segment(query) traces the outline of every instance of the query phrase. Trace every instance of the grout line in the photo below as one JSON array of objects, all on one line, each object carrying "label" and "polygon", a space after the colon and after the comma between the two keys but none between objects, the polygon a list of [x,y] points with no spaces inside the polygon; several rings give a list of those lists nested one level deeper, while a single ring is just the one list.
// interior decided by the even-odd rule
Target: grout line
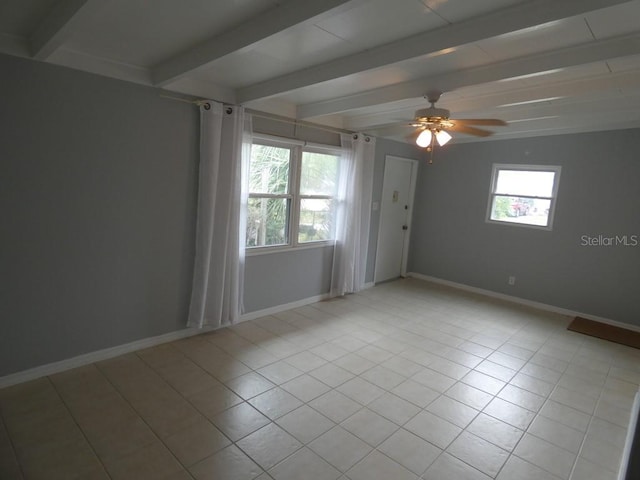
[{"label": "grout line", "polygon": [[110,479],[112,478],[107,468],[102,459],[98,454],[95,449],[92,443],[87,436],[84,430],[78,422],[68,404],[65,400],[61,394],[59,389],[49,376],[47,376],[46,379],[56,393],[56,394],[64,406],[68,415],[73,421],[82,435],[86,443],[91,449],[95,457],[98,461],[102,467],[104,472]]},{"label": "grout line", "polygon": [[12,438],[6,425],[2,408],[0,408],[0,428],[2,428],[6,434],[12,453],[21,476],[21,480],[23,480],[27,478],[24,471],[22,464],[18,457],[14,440]]}]

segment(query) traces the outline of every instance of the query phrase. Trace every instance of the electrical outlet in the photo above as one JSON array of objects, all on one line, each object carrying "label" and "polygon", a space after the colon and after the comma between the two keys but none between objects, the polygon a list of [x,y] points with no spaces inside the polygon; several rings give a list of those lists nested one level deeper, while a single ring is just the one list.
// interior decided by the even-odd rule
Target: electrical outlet
[{"label": "electrical outlet", "polygon": [[515,285],[516,277],[514,276],[509,276],[508,279],[508,284],[512,286]]}]

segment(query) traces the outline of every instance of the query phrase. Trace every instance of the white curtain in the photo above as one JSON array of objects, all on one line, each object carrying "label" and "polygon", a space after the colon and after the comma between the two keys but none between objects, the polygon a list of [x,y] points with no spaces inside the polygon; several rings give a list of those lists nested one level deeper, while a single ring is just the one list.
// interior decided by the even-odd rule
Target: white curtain
[{"label": "white curtain", "polygon": [[375,138],[358,133],[341,137],[344,152],[340,164],[340,180],[338,194],[336,226],[336,239],[334,251],[331,291],[331,296],[338,296],[359,291],[364,288],[368,247],[372,197],[375,144]]},{"label": "white curtain", "polygon": [[192,291],[188,322],[189,327],[202,327],[206,325],[217,327],[236,322],[242,312],[242,298],[244,266],[246,211],[246,184],[244,174],[243,162],[248,162],[251,145],[251,120],[242,107],[225,105],[211,101],[200,106],[200,160],[195,262]]}]

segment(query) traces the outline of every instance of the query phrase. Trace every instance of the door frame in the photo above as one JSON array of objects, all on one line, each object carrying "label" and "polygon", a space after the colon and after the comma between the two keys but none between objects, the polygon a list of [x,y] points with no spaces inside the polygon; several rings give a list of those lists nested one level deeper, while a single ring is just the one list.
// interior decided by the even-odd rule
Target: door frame
[{"label": "door frame", "polygon": [[[409,162],[411,166],[411,173],[408,197],[409,199],[409,207],[407,213],[407,224],[408,228],[404,240],[400,277],[406,277],[407,271],[408,255],[412,228],[413,212],[413,206],[415,198],[415,193],[417,181],[418,165],[418,160],[392,155],[385,155],[385,161],[381,196],[384,191],[384,183],[387,173],[387,166],[390,161],[395,162]],[[385,202],[383,197],[380,203],[380,213],[378,225],[378,230],[374,274],[374,285],[377,281],[378,269],[378,260],[380,252],[380,235],[383,225],[383,214],[382,202]]]}]

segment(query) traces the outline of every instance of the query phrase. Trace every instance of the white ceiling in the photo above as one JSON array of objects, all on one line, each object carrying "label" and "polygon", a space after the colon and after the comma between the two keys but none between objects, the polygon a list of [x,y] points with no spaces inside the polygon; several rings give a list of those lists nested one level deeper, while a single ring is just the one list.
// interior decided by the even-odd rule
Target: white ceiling
[{"label": "white ceiling", "polygon": [[[454,118],[500,118],[508,121],[507,127],[495,127],[493,139],[635,127],[640,127],[640,0],[124,0],[3,0],[0,4],[0,52],[52,63],[194,96],[244,104],[251,108],[402,140],[406,136],[387,126],[412,120],[414,110],[428,106],[424,96],[431,89],[445,92],[437,106],[450,109]],[[477,137],[455,134],[456,142],[477,141]]]}]

